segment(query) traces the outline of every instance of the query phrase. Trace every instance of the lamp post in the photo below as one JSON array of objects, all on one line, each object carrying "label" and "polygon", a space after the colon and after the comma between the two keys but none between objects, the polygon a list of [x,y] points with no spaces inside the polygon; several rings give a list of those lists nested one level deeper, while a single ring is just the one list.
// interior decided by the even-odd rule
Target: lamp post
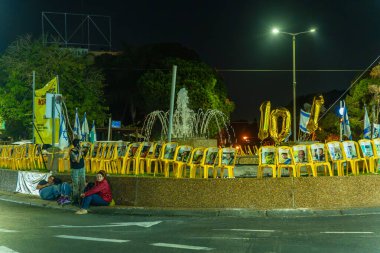
[{"label": "lamp post", "polygon": [[296,33],[283,32],[276,28],[272,28],[272,33],[277,34],[279,33],[288,35],[292,36],[293,59],[293,139],[295,143],[297,139],[296,132],[296,62],[295,54],[296,44],[296,36],[307,33],[312,33],[316,31],[314,28],[307,31],[300,32]]}]

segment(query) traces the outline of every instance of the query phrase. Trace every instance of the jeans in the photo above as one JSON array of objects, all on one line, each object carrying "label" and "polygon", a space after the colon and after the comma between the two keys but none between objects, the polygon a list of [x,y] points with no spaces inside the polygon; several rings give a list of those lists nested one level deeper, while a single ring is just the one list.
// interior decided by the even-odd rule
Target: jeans
[{"label": "jeans", "polygon": [[66,182],[65,182],[61,184],[60,187],[60,191],[61,195],[66,196],[71,196],[71,188],[70,184],[69,184]]},{"label": "jeans", "polygon": [[90,205],[90,204],[98,206],[108,206],[109,204],[109,202],[107,202],[101,197],[97,194],[91,194],[93,195],[86,196],[83,200],[81,208],[84,209],[88,209]]},{"label": "jeans", "polygon": [[71,169],[72,187],[72,198],[73,202],[79,202],[81,192],[82,193],[83,193],[85,186],[85,168],[80,168],[82,169]]},{"label": "jeans", "polygon": [[46,200],[54,200],[58,198],[61,195],[60,190],[60,185],[52,185],[42,188],[39,192],[39,196],[40,194],[41,199]]}]

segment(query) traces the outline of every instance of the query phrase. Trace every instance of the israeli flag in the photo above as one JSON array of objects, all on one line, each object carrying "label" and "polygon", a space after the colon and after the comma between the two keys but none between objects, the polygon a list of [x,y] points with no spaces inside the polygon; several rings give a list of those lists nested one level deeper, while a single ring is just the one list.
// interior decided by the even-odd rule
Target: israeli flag
[{"label": "israeli flag", "polygon": [[95,122],[94,120],[92,126],[89,136],[89,140],[91,143],[95,143],[97,140],[96,132],[95,127]]},{"label": "israeli flag", "polygon": [[62,150],[67,147],[69,146],[69,140],[67,132],[65,119],[63,113],[61,113],[60,121],[59,138],[59,148]]},{"label": "israeli flag", "polygon": [[89,135],[89,129],[88,122],[86,117],[86,113],[85,111],[84,116],[82,123],[81,134],[82,136],[81,140],[84,141],[88,141]]},{"label": "israeli flag", "polygon": [[350,125],[348,117],[348,112],[347,108],[345,104],[345,101],[343,101],[343,109],[344,107],[343,116],[342,127],[343,131],[343,135],[347,136],[349,140],[352,140],[352,136],[350,128]]},{"label": "israeli flag", "polygon": [[380,131],[380,124],[373,123],[373,128],[372,139],[379,138],[380,138],[380,133],[379,135]]},{"label": "israeli flag", "polygon": [[310,113],[306,112],[301,109],[300,112],[300,121],[299,125],[300,131],[301,131],[305,133],[309,133],[308,128],[307,130],[307,125],[309,121],[310,117]]},{"label": "israeli flag", "polygon": [[74,127],[73,131],[74,139],[77,138],[77,139],[81,139],[82,137],[81,131],[81,127],[79,118],[78,113],[78,108],[76,108],[75,119]]},{"label": "israeli flag", "polygon": [[365,113],[364,116],[364,120],[363,137],[365,139],[371,139],[371,126],[367,111],[366,106],[364,108]]}]

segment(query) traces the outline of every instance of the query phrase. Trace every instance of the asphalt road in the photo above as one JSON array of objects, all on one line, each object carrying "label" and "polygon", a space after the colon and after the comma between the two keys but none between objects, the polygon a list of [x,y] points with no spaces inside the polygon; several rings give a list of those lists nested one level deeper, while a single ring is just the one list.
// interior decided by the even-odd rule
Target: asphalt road
[{"label": "asphalt road", "polygon": [[256,252],[346,252],[380,252],[380,215],[366,215],[323,217],[279,218],[204,217],[156,217],[101,214],[76,215],[71,211],[30,206],[0,201],[0,253],[32,253],[87,252],[91,253],[100,252],[104,253],[133,252]]}]

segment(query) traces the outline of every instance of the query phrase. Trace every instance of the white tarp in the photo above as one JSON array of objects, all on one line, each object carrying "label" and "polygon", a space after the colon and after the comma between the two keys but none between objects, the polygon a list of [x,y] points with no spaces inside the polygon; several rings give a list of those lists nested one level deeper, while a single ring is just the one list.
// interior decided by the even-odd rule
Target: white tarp
[{"label": "white tarp", "polygon": [[16,189],[16,192],[22,193],[24,194],[39,195],[39,190],[36,189],[37,184],[42,180],[46,180],[47,182],[49,175],[50,177],[51,173],[41,173],[35,172],[19,171],[18,173],[18,177]]}]

